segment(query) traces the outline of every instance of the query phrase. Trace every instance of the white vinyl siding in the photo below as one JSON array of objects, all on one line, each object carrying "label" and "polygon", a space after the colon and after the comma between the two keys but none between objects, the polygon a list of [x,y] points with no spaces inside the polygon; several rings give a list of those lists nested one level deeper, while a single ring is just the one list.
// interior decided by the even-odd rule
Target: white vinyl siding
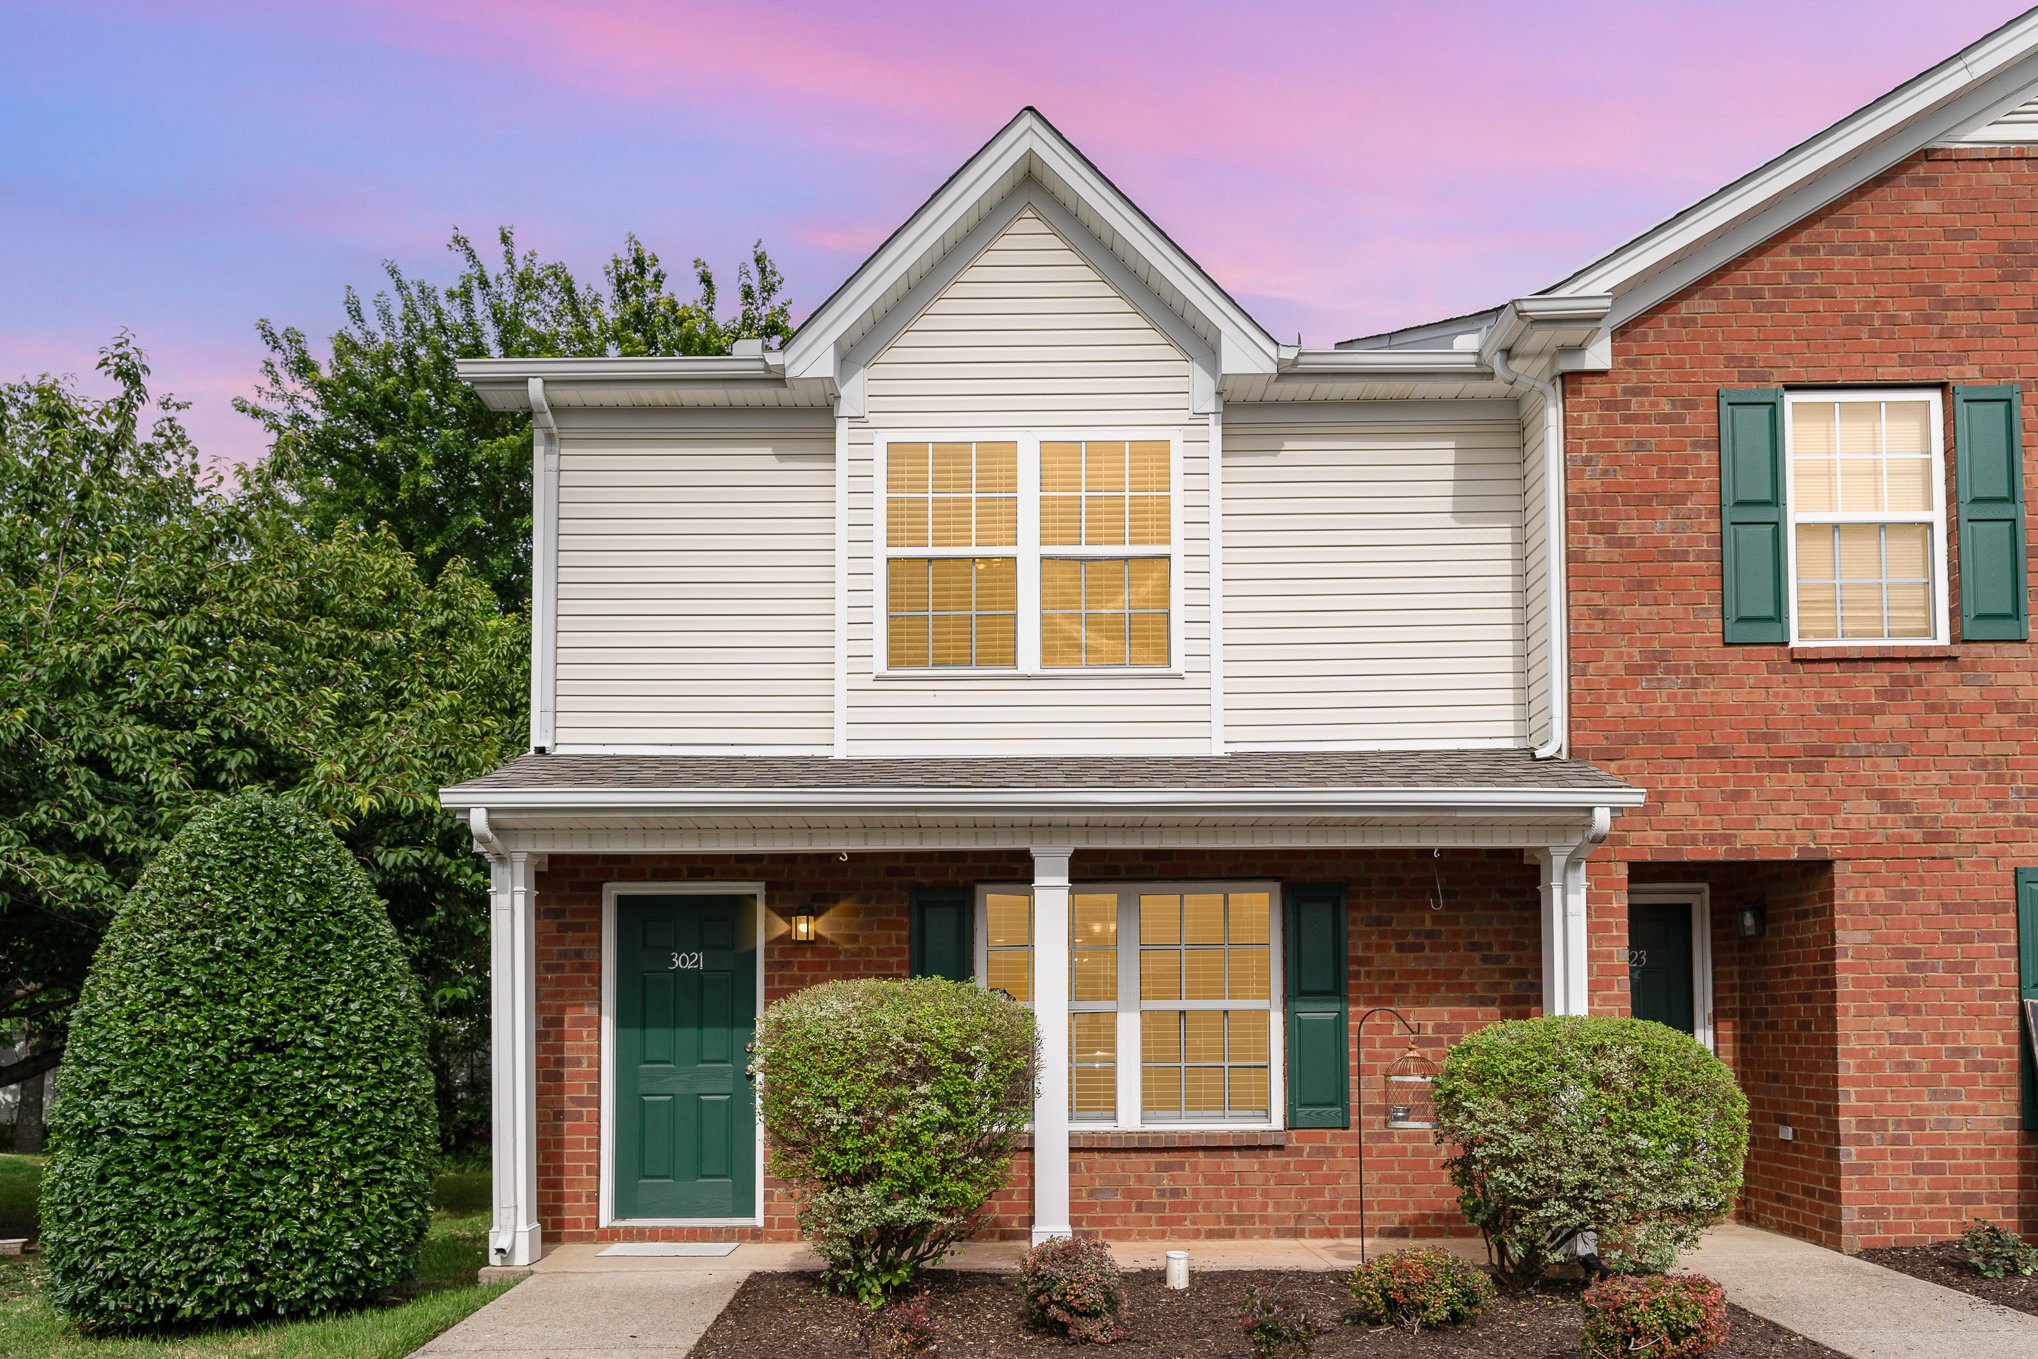
[{"label": "white vinyl siding", "polygon": [[[1022,213],[872,360],[865,372],[866,417],[852,422],[849,433],[849,657],[847,737],[850,754],[1201,753],[1209,750],[1208,420],[1191,414],[1190,360],[1089,262],[1031,210]],[[880,440],[907,437],[1123,438],[1133,434],[1179,438],[1177,586],[1179,650],[1162,672],[879,675],[874,652],[876,446]]]},{"label": "white vinyl siding", "polygon": [[557,694],[555,736],[557,746],[827,747],[832,739],[834,656],[834,448],[831,427],[817,424],[810,430],[664,434],[561,440],[559,483]]},{"label": "white vinyl siding", "polygon": [[1513,404],[1495,404],[1495,419],[1438,418],[1407,423],[1333,419],[1312,426],[1290,411],[1262,423],[1238,406],[1228,407],[1225,428],[1225,701],[1228,742],[1237,745],[1326,744],[1441,747],[1521,744],[1527,739],[1523,455],[1519,418]]}]

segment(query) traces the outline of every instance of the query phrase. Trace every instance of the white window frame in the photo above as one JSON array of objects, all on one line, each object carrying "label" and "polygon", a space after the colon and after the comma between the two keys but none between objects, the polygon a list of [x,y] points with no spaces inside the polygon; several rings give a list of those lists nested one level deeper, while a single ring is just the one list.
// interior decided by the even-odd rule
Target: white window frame
[{"label": "white window frame", "polygon": [[[1278,1131],[1285,1126],[1285,1001],[1283,901],[1279,882],[1254,880],[1070,883],[1069,898],[1086,893],[1112,893],[1118,895],[1117,938],[1118,960],[1116,1118],[1109,1121],[1068,1117],[1070,1132],[1149,1132]],[[1143,1121],[1141,1017],[1145,1010],[1139,990],[1138,898],[1147,893],[1221,892],[1266,892],[1268,899],[1269,997],[1265,1005],[1269,1016],[1268,1119],[1260,1120],[1187,1121],[1171,1120]],[[1031,895],[1033,883],[981,883],[976,885],[973,966],[978,984],[983,986],[988,960],[987,896],[992,893]],[[1152,1007],[1172,1012],[1182,1009],[1250,1010],[1258,1004],[1228,1001],[1188,1001]],[[1101,1008],[1101,1003],[1071,1001],[1070,1011]],[[1029,975],[1038,980],[1037,958],[1032,958]],[[1066,1049],[1057,1058],[1065,1065],[1070,1061]]]},{"label": "white window frame", "polygon": [[[873,541],[876,569],[872,592],[874,673],[877,678],[925,681],[931,678],[1023,677],[1029,679],[1162,678],[1183,676],[1182,429],[1088,426],[1065,429],[949,430],[879,430],[873,432]],[[1169,562],[1169,664],[1160,667],[1124,666],[1045,667],[1041,663],[1041,563],[1042,557],[1123,558],[1144,556]],[[1010,667],[963,666],[894,668],[889,665],[889,570],[892,559],[968,558],[1017,555],[1016,666]],[[888,543],[889,445],[890,444],[1014,442],[1017,446],[1018,472],[1017,543],[1014,548],[892,548]],[[1040,443],[1059,442],[1167,441],[1169,448],[1169,544],[1164,548],[1128,545],[1043,548],[1040,542]]]},{"label": "white window frame", "polygon": [[[1786,587],[1792,646],[1810,648],[1913,648],[1947,646],[1950,638],[1950,545],[1947,532],[1946,465],[1942,392],[1935,388],[1883,388],[1786,390],[1783,417],[1782,487],[1785,509]],[[1797,404],[1860,401],[1887,402],[1925,400],[1930,404],[1932,512],[1929,516],[1875,512],[1801,512],[1795,502],[1794,408]],[[1927,638],[1808,638],[1802,635],[1802,612],[1799,606],[1797,543],[1799,525],[1854,524],[1886,525],[1908,523],[1930,524],[1934,547],[1930,554],[1932,635]]]}]

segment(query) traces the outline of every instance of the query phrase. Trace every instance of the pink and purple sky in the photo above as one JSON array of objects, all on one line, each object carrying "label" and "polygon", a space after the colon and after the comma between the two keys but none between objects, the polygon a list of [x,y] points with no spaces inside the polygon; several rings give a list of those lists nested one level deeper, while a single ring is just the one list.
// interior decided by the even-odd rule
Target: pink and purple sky
[{"label": "pink and purple sky", "polygon": [[343,286],[375,290],[386,257],[416,276],[450,278],[444,244],[456,224],[479,238],[511,223],[524,243],[590,277],[632,230],[681,274],[696,254],[730,277],[752,238],[765,239],[803,316],[1019,106],[1036,104],[1276,335],[1318,344],[1486,306],[1543,286],[1950,54],[2025,8],[2015,0],[1604,0],[1239,3],[1035,0],[1028,4],[474,0],[179,4],[3,0],[8,72],[0,92],[0,379],[45,371],[88,374],[98,347],[125,325],[152,356],[158,386],[195,402],[187,423],[212,458],[246,460],[262,453],[259,431],[229,406],[258,376],[257,316],[323,337],[337,327]]}]

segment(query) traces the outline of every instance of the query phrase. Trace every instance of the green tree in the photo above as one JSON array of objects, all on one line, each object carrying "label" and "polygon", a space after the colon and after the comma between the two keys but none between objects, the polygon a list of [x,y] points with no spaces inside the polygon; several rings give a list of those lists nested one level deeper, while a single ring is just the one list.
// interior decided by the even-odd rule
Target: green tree
[{"label": "green tree", "polygon": [[[437,805],[436,788],[503,763],[521,748],[528,633],[520,616],[502,614],[487,586],[456,564],[428,582],[390,534],[343,528],[321,537],[281,515],[260,497],[234,496],[202,465],[169,400],[151,405],[144,357],[124,334],[102,353],[99,369],[117,389],[103,402],[51,377],[0,385],[0,1033],[29,1034],[28,1053],[0,1069],[0,1084],[11,1084],[57,1064],[70,1008],[113,910],[150,859],[199,807],[222,794],[253,787],[285,792],[333,826],[387,906],[424,988],[439,1054],[471,1051],[486,1004],[486,877],[460,824]],[[455,1074],[443,1059],[440,1076],[450,1095]]]},{"label": "green tree", "polygon": [[331,337],[329,357],[320,360],[303,330],[259,321],[258,332],[270,352],[258,394],[235,405],[265,426],[272,443],[265,478],[312,531],[325,534],[341,523],[387,527],[432,578],[457,559],[493,589],[504,610],[521,610],[529,599],[532,455],[529,417],[490,410],[457,378],[457,360],[482,357],[580,357],[720,354],[741,337],[783,338],[791,332],[782,278],[760,243],[739,271],[736,313],[718,317],[719,288],[706,262],[694,260],[696,299],[674,296],[659,258],[632,235],[604,270],[604,285],[582,285],[563,264],[517,251],[511,229],[498,232],[500,256],[493,264],[458,230],[448,247],[462,263],[458,278],[447,288],[409,278],[394,261],[384,265],[390,288],[367,303],[350,287],[344,299],[345,326]]}]

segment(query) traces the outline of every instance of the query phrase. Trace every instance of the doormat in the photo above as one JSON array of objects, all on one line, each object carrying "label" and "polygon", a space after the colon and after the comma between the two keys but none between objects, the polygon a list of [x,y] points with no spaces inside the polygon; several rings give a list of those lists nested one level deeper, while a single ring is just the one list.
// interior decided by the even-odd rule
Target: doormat
[{"label": "doormat", "polygon": [[733,1253],[739,1243],[683,1242],[616,1243],[598,1252],[600,1256],[675,1257],[721,1257]]}]

